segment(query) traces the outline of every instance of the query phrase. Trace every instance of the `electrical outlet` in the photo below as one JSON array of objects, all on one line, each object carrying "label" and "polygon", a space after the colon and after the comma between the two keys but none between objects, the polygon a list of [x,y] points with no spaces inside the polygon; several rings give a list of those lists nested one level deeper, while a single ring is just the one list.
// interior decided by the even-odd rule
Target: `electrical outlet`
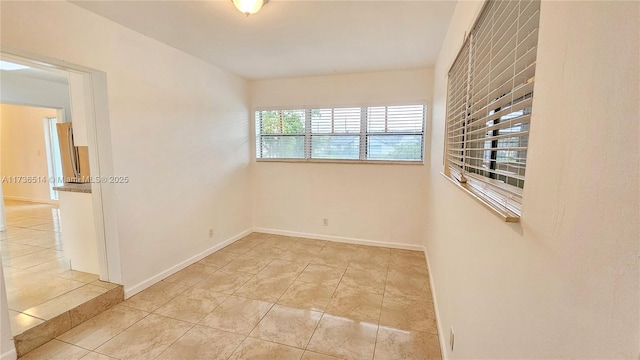
[{"label": "electrical outlet", "polygon": [[450,335],[449,339],[450,345],[450,349],[453,353],[454,347],[455,337],[455,333],[453,327],[451,327],[450,330]]},{"label": "electrical outlet", "polygon": [[212,238],[214,233],[213,230],[213,228],[210,228],[209,231],[209,238]]},{"label": "electrical outlet", "polygon": [[329,225],[329,221],[328,218],[324,218],[323,221],[323,226],[327,226]]}]

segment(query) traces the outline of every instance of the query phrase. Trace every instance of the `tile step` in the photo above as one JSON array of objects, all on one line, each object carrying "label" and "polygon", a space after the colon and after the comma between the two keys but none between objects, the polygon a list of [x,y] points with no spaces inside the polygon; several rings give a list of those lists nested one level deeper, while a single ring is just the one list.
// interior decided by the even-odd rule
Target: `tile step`
[{"label": "tile step", "polygon": [[123,286],[113,284],[115,287],[104,293],[78,306],[55,317],[14,336],[14,341],[18,357],[21,357],[40,346],[101,313],[111,308],[124,300]]}]

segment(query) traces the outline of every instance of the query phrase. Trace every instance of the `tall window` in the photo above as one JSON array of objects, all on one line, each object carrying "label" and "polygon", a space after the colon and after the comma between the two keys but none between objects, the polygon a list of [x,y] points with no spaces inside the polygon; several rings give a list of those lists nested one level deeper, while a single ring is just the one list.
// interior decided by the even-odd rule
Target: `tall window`
[{"label": "tall window", "polygon": [[425,119],[425,105],[407,105],[402,106],[351,107],[339,108],[321,108],[290,110],[264,110],[255,112],[257,136],[257,159],[299,159],[323,161],[332,160],[373,161],[397,161],[414,162],[423,160],[423,151]]},{"label": "tall window", "polygon": [[449,72],[446,129],[447,133],[446,152],[446,173],[452,178],[509,221],[518,221],[521,211],[522,192],[525,182],[526,161],[534,86],[538,36],[540,1],[498,1],[490,0],[486,4]]}]

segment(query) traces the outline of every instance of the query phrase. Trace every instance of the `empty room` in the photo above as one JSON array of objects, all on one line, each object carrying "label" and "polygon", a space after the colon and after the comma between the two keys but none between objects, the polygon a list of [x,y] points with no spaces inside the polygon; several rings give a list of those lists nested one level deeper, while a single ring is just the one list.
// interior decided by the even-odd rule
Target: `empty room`
[{"label": "empty room", "polygon": [[0,304],[0,359],[239,359],[294,360],[551,359],[639,359],[640,342],[640,2],[515,0],[435,1],[227,0],[175,1],[0,1]]}]

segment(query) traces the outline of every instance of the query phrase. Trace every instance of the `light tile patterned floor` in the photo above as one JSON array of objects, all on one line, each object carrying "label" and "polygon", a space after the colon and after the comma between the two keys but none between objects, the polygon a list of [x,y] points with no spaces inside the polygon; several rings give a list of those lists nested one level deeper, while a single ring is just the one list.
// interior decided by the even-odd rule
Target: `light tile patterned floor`
[{"label": "light tile patterned floor", "polygon": [[18,201],[6,200],[5,205],[7,221],[7,232],[0,232],[0,247],[13,335],[19,334],[110,290],[98,281],[98,275],[70,270],[70,263],[63,256],[60,226],[59,209],[53,205]]},{"label": "light tile patterned floor", "polygon": [[440,359],[440,351],[430,288],[424,255],[419,252],[353,245],[254,233],[171,276],[26,355],[23,360],[42,359],[52,357],[68,359],[264,359],[272,360],[305,359],[378,359],[401,360]]}]

